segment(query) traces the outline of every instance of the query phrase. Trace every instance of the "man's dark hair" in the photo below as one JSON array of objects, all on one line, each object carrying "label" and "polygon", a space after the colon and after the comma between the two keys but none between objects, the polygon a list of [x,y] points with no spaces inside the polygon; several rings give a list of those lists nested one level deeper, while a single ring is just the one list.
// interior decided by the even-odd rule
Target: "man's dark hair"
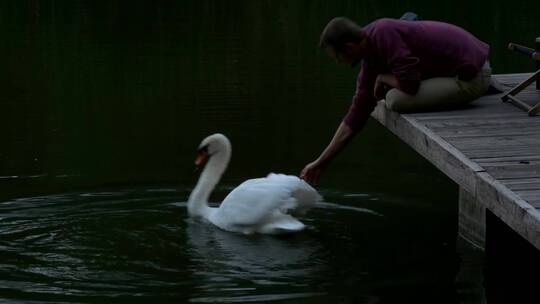
[{"label": "man's dark hair", "polygon": [[362,32],[362,28],[355,23],[349,19],[345,17],[336,17],[331,20],[326,26],[323,31],[320,37],[319,46],[322,48],[332,47],[337,51],[343,51],[345,43],[350,42],[359,42],[365,38],[364,34]]}]

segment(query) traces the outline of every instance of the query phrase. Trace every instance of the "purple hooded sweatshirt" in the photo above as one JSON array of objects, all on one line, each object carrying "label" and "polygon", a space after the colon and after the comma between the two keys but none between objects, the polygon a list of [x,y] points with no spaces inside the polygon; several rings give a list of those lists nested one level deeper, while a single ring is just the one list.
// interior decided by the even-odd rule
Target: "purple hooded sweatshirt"
[{"label": "purple hooded sweatshirt", "polygon": [[392,74],[396,77],[403,92],[412,95],[417,93],[421,80],[437,77],[457,77],[462,80],[468,81],[473,79],[480,71],[488,57],[489,46],[461,28],[447,23],[432,21],[406,21],[386,18],[377,20],[365,26],[362,30],[369,40],[369,55],[363,58],[357,81],[357,88],[348,112],[343,122],[354,130],[359,130],[364,126],[375,106],[377,101],[373,93],[375,81],[378,74]]}]

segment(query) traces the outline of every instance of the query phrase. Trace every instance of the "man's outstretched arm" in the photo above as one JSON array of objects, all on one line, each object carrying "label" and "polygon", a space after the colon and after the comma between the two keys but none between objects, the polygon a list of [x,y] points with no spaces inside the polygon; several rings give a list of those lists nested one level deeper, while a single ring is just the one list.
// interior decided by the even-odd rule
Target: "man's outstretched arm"
[{"label": "man's outstretched arm", "polygon": [[326,168],[328,164],[332,161],[354,136],[358,132],[356,132],[346,124],[343,121],[339,126],[334,135],[331,141],[318,158],[304,167],[299,176],[306,181],[311,184],[316,184],[322,171]]},{"label": "man's outstretched arm", "polygon": [[331,141],[318,158],[304,167],[299,176],[311,184],[316,184],[322,172],[328,165],[348,143],[364,126],[368,120],[372,111],[376,105],[376,99],[373,95],[374,86],[377,75],[371,71],[367,64],[363,62],[357,81],[357,88],[348,111],[335,133]]}]

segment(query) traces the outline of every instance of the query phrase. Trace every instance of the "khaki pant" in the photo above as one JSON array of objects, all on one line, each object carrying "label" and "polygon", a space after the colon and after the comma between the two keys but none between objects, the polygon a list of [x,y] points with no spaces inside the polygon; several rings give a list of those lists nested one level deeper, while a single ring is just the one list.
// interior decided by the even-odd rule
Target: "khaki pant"
[{"label": "khaki pant", "polygon": [[386,106],[390,109],[397,112],[407,112],[424,111],[451,108],[462,106],[476,99],[485,94],[489,87],[491,72],[490,63],[486,61],[481,71],[475,78],[470,81],[462,81],[457,78],[441,77],[428,79],[421,81],[419,89],[416,95],[409,95],[395,88],[387,92],[385,100]]}]

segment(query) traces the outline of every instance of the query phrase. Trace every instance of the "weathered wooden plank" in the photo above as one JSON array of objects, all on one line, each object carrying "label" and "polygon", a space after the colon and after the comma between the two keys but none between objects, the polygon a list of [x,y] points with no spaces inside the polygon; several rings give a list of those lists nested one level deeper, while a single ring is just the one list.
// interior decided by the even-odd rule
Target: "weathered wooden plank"
[{"label": "weathered wooden plank", "polygon": [[540,185],[540,178],[527,178],[525,179],[501,179],[500,181],[504,183],[509,185],[513,185],[525,183],[538,183],[539,187]]},{"label": "weathered wooden plank", "polygon": [[540,154],[540,147],[533,148],[526,146],[516,146],[514,147],[507,147],[503,149],[497,149],[497,147],[486,148],[480,147],[475,147],[461,148],[462,153],[471,159],[480,158],[498,157],[502,157],[521,156],[525,158],[533,154]]},{"label": "weathered wooden plank", "polygon": [[[467,113],[466,114],[467,110],[460,111],[446,112],[442,112],[437,115],[427,115],[419,116],[419,114],[414,114],[413,118],[422,123],[442,121],[443,120],[465,120],[476,121],[484,119],[514,119],[524,117],[528,117],[527,113],[525,113],[521,110],[509,104],[505,104],[508,106],[520,112],[514,112],[511,110],[506,111],[502,109],[500,111],[488,112],[482,108],[475,109],[475,108],[470,109],[471,113]],[[533,120],[536,117],[532,117]]]},{"label": "weathered wooden plank", "polygon": [[476,182],[475,173],[483,170],[480,166],[471,161],[458,150],[433,132],[407,115],[401,115],[395,112],[388,110],[381,101],[372,114],[374,118],[403,140],[424,157],[466,190],[470,193],[476,193]]},{"label": "weathered wooden plank", "polygon": [[482,166],[502,166],[525,165],[535,165],[540,164],[540,155],[531,155],[527,157],[519,156],[498,157],[486,158],[478,158],[472,159],[477,163]]},{"label": "weathered wooden plank", "polygon": [[430,128],[439,135],[444,138],[463,137],[485,137],[502,136],[506,137],[511,136],[520,136],[524,135],[529,136],[540,136],[540,126],[535,126],[523,124],[507,124],[506,127],[501,127],[492,125],[486,126],[468,127],[470,126],[439,128]]},{"label": "weathered wooden plank", "polygon": [[524,190],[536,190],[540,189],[540,178],[536,177],[532,177],[534,178],[526,178],[504,179],[499,181],[508,188],[513,191]]},{"label": "weathered wooden plank", "polygon": [[526,146],[507,147],[503,150],[504,149],[499,149],[495,146],[490,148],[481,148],[470,147],[467,149],[462,149],[462,152],[467,155],[470,159],[480,158],[497,157],[501,157],[520,156],[527,157],[533,154],[540,154],[540,147],[533,147],[533,148]]},{"label": "weathered wooden plank", "polygon": [[[501,116],[489,115],[475,117],[471,116],[463,117],[443,117],[426,120],[421,120],[417,119],[417,121],[434,130],[444,130],[450,128],[470,128],[472,129],[476,127],[491,127],[503,129],[508,128],[513,129],[522,126],[529,126],[532,128],[540,129],[540,116],[526,116],[520,115],[516,117]],[[529,117],[532,119],[528,121],[521,121],[525,117]],[[498,120],[499,124],[496,124]]]},{"label": "weathered wooden plank", "polygon": [[[452,117],[459,116],[470,116],[491,115],[523,116],[523,111],[508,103],[502,102],[499,98],[487,97],[481,97],[481,98],[461,108],[447,111],[413,113],[414,117],[419,119],[434,118],[448,116]],[[533,100],[540,96],[540,92],[538,93],[528,93],[523,96],[525,100]]]},{"label": "weathered wooden plank", "polygon": [[[437,113],[445,114],[452,113],[463,113],[466,111],[470,111],[477,112],[484,109],[489,106],[491,110],[485,114],[492,113],[503,113],[504,109],[512,113],[518,113],[522,111],[507,103],[503,102],[501,98],[502,94],[498,94],[496,95],[485,95],[475,100],[470,103],[465,105],[460,108],[444,111],[422,112],[413,114],[422,117],[432,116]],[[527,100],[536,98],[536,97],[540,96],[540,92],[539,92],[534,89],[521,92],[519,96]]]},{"label": "weathered wooden plank", "polygon": [[540,161],[540,155],[534,154],[535,155],[523,156],[514,156],[500,157],[478,158],[472,158],[472,160],[482,165],[482,164],[503,163],[513,163],[517,162],[519,163],[535,161],[534,162]]},{"label": "weathered wooden plank", "polygon": [[467,117],[463,119],[450,119],[444,120],[422,121],[427,127],[435,131],[442,130],[449,128],[472,128],[481,127],[510,128],[522,126],[528,126],[535,127],[540,129],[540,117],[532,117],[523,115],[521,116],[507,121],[499,119],[501,117],[490,117],[484,116],[480,119],[473,117]]},{"label": "weathered wooden plank", "polygon": [[490,158],[499,157],[521,157],[528,158],[534,155],[540,155],[540,145],[532,145],[532,142],[524,143],[517,140],[504,140],[504,138],[497,140],[489,141],[491,140],[460,142],[458,138],[448,138],[448,141],[470,159]]},{"label": "weathered wooden plank", "polygon": [[498,157],[521,156],[525,156],[533,154],[540,154],[540,147],[532,147],[528,145],[521,145],[517,144],[513,146],[508,146],[497,148],[497,146],[492,146],[482,145],[476,146],[462,145],[458,148],[466,155],[470,158]]},{"label": "weathered wooden plank", "polygon": [[[506,103],[502,102],[498,95],[491,95],[482,97],[462,107],[456,109],[452,109],[443,111],[421,112],[417,113],[411,113],[416,118],[424,118],[441,116],[450,115],[454,116],[459,115],[478,114],[482,111],[486,109],[486,107],[490,107],[490,111],[484,114],[507,114],[507,112],[512,113],[521,113],[523,112]],[[529,96],[533,97],[537,94],[528,91]]]},{"label": "weathered wooden plank", "polygon": [[[508,184],[503,181],[500,182],[507,187],[509,189],[513,191],[526,190],[535,190],[540,189],[538,182],[529,182],[525,181],[521,183],[517,184]],[[525,178],[521,179],[521,178],[518,180],[523,180],[534,179],[537,177],[532,177],[528,178]]]},{"label": "weathered wooden plank", "polygon": [[526,73],[514,73],[496,74],[492,76],[498,79],[499,78],[511,78],[520,79],[522,80],[529,77],[533,74],[529,72],[524,72]]},{"label": "weathered wooden plank", "polygon": [[512,73],[508,74],[498,74],[491,76],[493,77],[497,80],[503,83],[510,82],[508,81],[513,81],[520,82],[530,77],[533,73]]},{"label": "weathered wooden plank", "polygon": [[533,73],[520,73],[516,74],[501,74],[493,75],[492,77],[497,81],[507,88],[508,91],[526,79],[533,75]]},{"label": "weathered wooden plank", "polygon": [[540,135],[521,135],[519,136],[487,136],[479,138],[477,137],[456,137],[448,138],[448,142],[455,146],[458,149],[465,151],[469,150],[488,149],[495,147],[501,150],[513,149],[518,147],[523,148],[530,148],[532,149],[540,147]]},{"label": "weathered wooden plank", "polygon": [[481,166],[490,174],[495,178],[500,179],[525,178],[533,178],[540,177],[540,164],[511,164],[506,165],[494,165],[490,166],[486,165]]},{"label": "weathered wooden plank", "polygon": [[[511,104],[502,102],[499,95],[483,96],[463,108],[449,111],[427,112],[410,114],[420,121],[431,120],[450,119],[475,117],[475,118],[498,117],[514,118],[527,117],[527,113],[523,113],[521,109],[517,108]],[[520,98],[524,101],[533,104],[537,102],[540,98],[540,92],[535,90],[533,91],[520,93]]]}]

